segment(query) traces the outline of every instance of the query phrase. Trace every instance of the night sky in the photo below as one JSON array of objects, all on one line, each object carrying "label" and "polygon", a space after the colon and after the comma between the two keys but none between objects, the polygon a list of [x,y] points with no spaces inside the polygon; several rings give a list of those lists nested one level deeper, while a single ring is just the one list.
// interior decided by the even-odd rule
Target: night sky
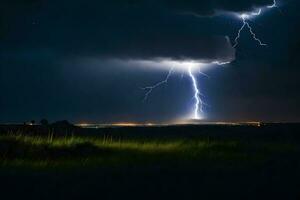
[{"label": "night sky", "polygon": [[300,2],[296,0],[277,0],[278,8],[269,9],[258,16],[248,20],[257,36],[269,46],[260,46],[251,36],[248,30],[243,31],[237,47],[233,48],[234,39],[243,22],[238,14],[253,11],[257,8],[265,7],[272,4],[274,0],[114,0],[76,0],[5,0],[0,2],[0,123],[21,122],[46,118],[50,121],[66,119],[73,122],[103,123],[132,121],[141,122],[164,122],[182,118],[191,112],[193,105],[193,92],[191,81],[186,73],[174,72],[167,83],[154,90],[146,101],[142,101],[146,92],[140,88],[154,84],[164,79],[168,73],[168,68],[143,65],[143,61],[155,61],[172,60],[179,62],[194,60],[205,63],[210,63],[214,61],[231,62],[227,65],[212,65],[203,71],[209,78],[200,74],[196,74],[199,87],[203,96],[205,121],[300,121],[300,64],[299,56],[300,50]]}]

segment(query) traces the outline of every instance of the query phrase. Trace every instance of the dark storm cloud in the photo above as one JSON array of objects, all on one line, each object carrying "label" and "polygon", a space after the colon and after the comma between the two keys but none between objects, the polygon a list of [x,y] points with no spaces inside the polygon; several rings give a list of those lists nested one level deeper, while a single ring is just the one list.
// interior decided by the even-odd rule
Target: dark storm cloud
[{"label": "dark storm cloud", "polygon": [[[219,34],[212,34],[194,31],[181,21],[179,14],[185,12],[194,12],[201,15],[211,15],[215,10],[238,11],[251,10],[253,7],[271,4],[273,0],[247,0],[235,2],[222,0],[191,1],[167,0],[156,1],[152,0],[142,0],[82,1],[45,1],[33,0],[29,1],[13,0],[5,4],[2,8],[3,12],[2,14],[14,19],[8,27],[6,22],[2,32],[12,37],[8,48],[25,49],[29,47],[38,51],[41,49],[48,49],[64,56],[91,56],[109,58],[136,59],[150,59],[158,57],[166,57],[174,59],[187,59],[232,61],[234,58],[235,51],[226,37]],[[19,32],[23,33],[19,36]]]},{"label": "dark storm cloud", "polygon": [[[229,39],[223,36],[198,32],[186,28],[188,25],[183,25],[178,14],[186,12],[194,12],[200,15],[211,15],[217,10],[241,12],[255,7],[272,4],[272,0],[247,0],[234,2],[226,0],[207,0],[203,1],[191,0],[134,0],[88,1],[63,1],[31,0],[27,1],[19,0],[13,0],[2,3],[1,9],[2,13],[2,35],[11,37],[7,48],[18,49],[34,49],[38,52],[42,49],[47,49],[63,56],[92,56],[106,58],[137,59],[151,59],[159,57],[165,57],[173,59],[193,59],[209,61],[215,60],[226,61],[234,60],[235,51],[231,46]],[[11,20],[8,24],[5,20]]]},{"label": "dark storm cloud", "polygon": [[[154,91],[148,102],[143,102],[144,92],[140,87],[147,86],[164,79],[167,72],[152,69],[148,70],[128,62],[114,62],[105,59],[118,57],[124,59],[130,58],[149,59],[153,57],[165,57],[177,59],[187,58],[209,60],[220,59],[229,60],[233,58],[234,50],[229,43],[226,35],[233,39],[242,22],[236,18],[222,17],[209,17],[215,14],[248,11],[258,7],[271,4],[272,0],[265,1],[235,0],[201,0],[195,1],[182,0],[146,0],[87,0],[1,0],[0,6],[0,89],[3,94],[0,98],[0,122],[22,122],[26,120],[46,118],[50,120],[67,119],[73,121],[104,122],[133,120],[148,121],[169,120],[186,114],[191,108],[193,93],[190,80],[185,76],[179,81],[181,75],[173,74],[169,80],[169,84]],[[300,121],[299,92],[300,82],[297,76],[300,72],[299,56],[299,8],[299,0],[278,1],[279,9],[269,9],[262,16],[255,18],[255,23],[250,22],[259,37],[268,43],[268,47],[259,47],[245,30],[241,36],[236,61],[225,67],[213,67],[205,71],[211,78],[197,77],[205,103],[211,105],[204,108],[210,120],[237,120]],[[190,12],[197,14],[201,18],[182,14]]]},{"label": "dark storm cloud", "polygon": [[205,62],[220,61],[224,62],[228,62],[234,60],[235,56],[235,50],[232,46],[228,38],[224,37],[213,37],[209,36],[205,37],[188,36],[184,38],[174,35],[161,35],[147,38],[146,37],[137,39],[129,41],[127,37],[124,41],[119,41],[118,44],[107,44],[106,49],[100,49],[94,53],[103,58],[135,59],[144,59],[167,58],[176,60],[191,59],[199,60]]}]

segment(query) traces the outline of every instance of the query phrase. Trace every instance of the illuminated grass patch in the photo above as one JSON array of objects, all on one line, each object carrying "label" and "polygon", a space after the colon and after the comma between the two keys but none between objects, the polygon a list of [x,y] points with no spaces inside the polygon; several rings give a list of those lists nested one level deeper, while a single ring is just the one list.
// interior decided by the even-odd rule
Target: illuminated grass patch
[{"label": "illuminated grass patch", "polygon": [[121,139],[110,137],[69,137],[37,136],[16,135],[12,134],[10,136],[0,136],[0,162],[1,166],[23,166],[46,167],[91,166],[135,166],[139,165],[148,166],[165,166],[172,165],[173,167],[184,166],[206,166],[210,165],[214,166],[225,165],[236,166],[262,163],[275,156],[285,154],[294,154],[298,152],[298,148],[294,144],[257,142],[253,143],[230,140],[221,140],[205,138],[199,139],[172,139],[168,140],[164,139]]}]

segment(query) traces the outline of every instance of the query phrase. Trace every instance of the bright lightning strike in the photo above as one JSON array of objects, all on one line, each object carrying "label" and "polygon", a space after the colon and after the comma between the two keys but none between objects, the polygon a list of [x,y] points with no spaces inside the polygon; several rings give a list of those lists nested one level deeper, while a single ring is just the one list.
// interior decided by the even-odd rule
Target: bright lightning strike
[{"label": "bright lightning strike", "polygon": [[203,110],[203,103],[200,97],[200,92],[198,88],[197,81],[192,71],[192,67],[189,67],[188,70],[189,75],[192,81],[194,90],[194,97],[195,101],[194,110],[194,119],[200,120],[198,119],[200,119],[199,114],[199,110],[202,114]]},{"label": "bright lightning strike", "polygon": [[[244,13],[240,14],[239,16],[242,20],[243,23],[241,27],[238,31],[237,35],[234,40],[235,43],[234,43],[233,47],[235,48],[238,46],[239,42],[238,42],[241,36],[241,32],[243,31],[245,27],[248,28],[249,31],[252,37],[255,41],[257,41],[260,46],[268,46],[258,38],[253,30],[253,29],[247,20],[253,17],[260,16],[264,8],[259,8],[256,12]],[[273,0],[273,4],[266,7],[266,8],[271,9],[277,7],[276,0]]]},{"label": "bright lightning strike", "polygon": [[[201,63],[193,61],[176,61],[164,60],[166,61],[161,61],[160,64],[167,66],[172,66],[172,67],[169,71],[165,79],[151,86],[146,86],[148,87],[140,88],[146,91],[144,99],[144,101],[146,101],[151,93],[153,92],[153,90],[163,85],[163,84],[167,84],[170,77],[175,69],[180,71],[183,70],[187,73],[191,81],[193,90],[193,99],[195,100],[193,106],[193,111],[192,118],[198,120],[202,119],[201,115],[203,112],[203,106],[205,105],[201,98],[202,95],[198,86],[197,80],[194,73],[199,71],[200,74],[208,78],[209,78],[207,75],[200,71],[206,65]],[[225,63],[216,61],[211,63],[213,64],[223,65]],[[144,63],[153,64],[155,63],[145,62]]]}]

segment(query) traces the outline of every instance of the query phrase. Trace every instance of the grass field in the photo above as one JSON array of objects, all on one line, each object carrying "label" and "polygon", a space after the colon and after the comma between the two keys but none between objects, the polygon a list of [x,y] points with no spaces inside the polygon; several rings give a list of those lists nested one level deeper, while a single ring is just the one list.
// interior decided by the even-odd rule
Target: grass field
[{"label": "grass field", "polygon": [[284,160],[286,158],[299,153],[299,146],[293,143],[281,142],[249,142],[234,140],[220,140],[207,138],[197,139],[173,139],[169,140],[141,139],[123,140],[115,138],[111,136],[97,137],[78,137],[74,136],[53,138],[53,135],[43,136],[31,136],[10,134],[12,135],[1,136],[0,141],[1,163],[2,167],[8,166],[47,167],[55,166],[62,168],[69,167],[92,166],[115,166],[158,165],[187,166],[192,165],[205,166],[217,164],[230,167],[240,167],[243,165],[261,165],[277,157]]},{"label": "grass field", "polygon": [[101,191],[101,197],[108,199],[131,198],[146,199],[192,199],[196,198],[207,199],[233,198],[238,199],[299,199],[300,146],[298,140],[270,135],[266,138],[255,137],[251,139],[242,137],[213,137],[206,135],[199,137],[120,137],[112,134],[95,136],[66,135],[49,134],[45,135],[32,135],[19,132],[9,132],[0,136],[0,174],[2,182],[0,188],[11,197],[19,198],[25,196],[29,198],[38,197],[37,199],[71,199],[93,198],[98,196]]}]

